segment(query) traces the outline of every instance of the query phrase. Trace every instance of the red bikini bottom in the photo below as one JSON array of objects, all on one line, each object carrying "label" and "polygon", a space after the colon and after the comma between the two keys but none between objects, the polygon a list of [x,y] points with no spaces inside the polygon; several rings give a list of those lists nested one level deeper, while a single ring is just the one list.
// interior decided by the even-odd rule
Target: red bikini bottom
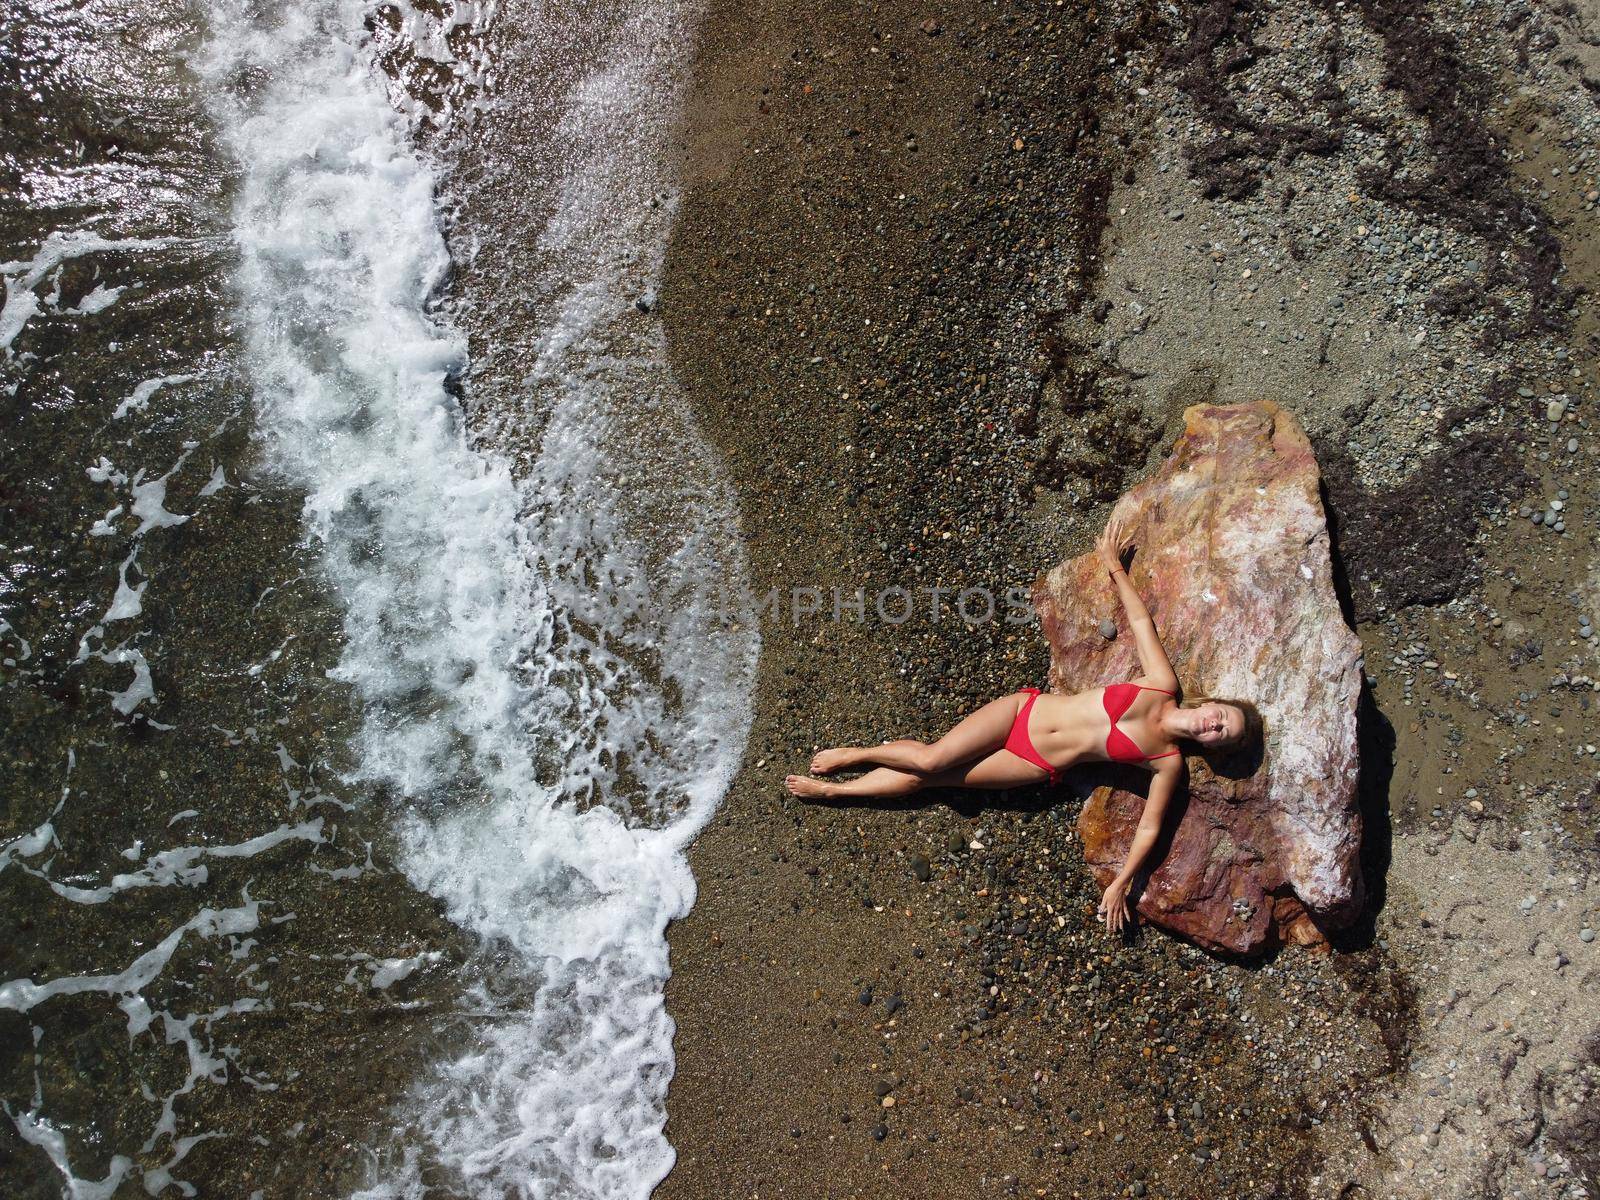
[{"label": "red bikini bottom", "polygon": [[1061,773],[1040,755],[1032,742],[1028,729],[1030,714],[1035,701],[1040,693],[1039,689],[1024,687],[1023,691],[1029,698],[1022,706],[1012,725],[1004,748],[1025,761],[1041,768],[1047,773],[1048,781],[1051,785],[1058,784]]}]

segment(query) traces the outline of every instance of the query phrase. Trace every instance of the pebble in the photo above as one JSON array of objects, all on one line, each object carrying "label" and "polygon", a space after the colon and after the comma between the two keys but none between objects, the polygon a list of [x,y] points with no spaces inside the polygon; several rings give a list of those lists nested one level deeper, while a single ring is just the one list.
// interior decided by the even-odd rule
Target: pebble
[{"label": "pebble", "polygon": [[1529,895],[1524,898],[1520,903],[1520,907],[1523,912],[1530,912],[1535,906],[1537,902],[1535,896]]},{"label": "pebble", "polygon": [[1565,414],[1566,408],[1566,399],[1556,399],[1548,402],[1546,415],[1549,422],[1559,422]]},{"label": "pebble", "polygon": [[927,882],[931,877],[931,865],[928,859],[919,853],[911,856],[909,865],[913,875],[919,882]]},{"label": "pebble", "polygon": [[1114,640],[1117,634],[1117,627],[1114,621],[1109,618],[1103,618],[1099,624],[1099,631],[1102,637],[1108,640]]},{"label": "pebble", "polygon": [[1596,932],[1593,928],[1585,927],[1579,930],[1579,940],[1585,943],[1591,943],[1595,940]]}]

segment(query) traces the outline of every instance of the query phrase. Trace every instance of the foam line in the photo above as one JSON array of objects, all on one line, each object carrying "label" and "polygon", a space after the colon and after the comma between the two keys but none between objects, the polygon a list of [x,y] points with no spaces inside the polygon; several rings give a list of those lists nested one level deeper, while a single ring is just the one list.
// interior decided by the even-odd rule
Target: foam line
[{"label": "foam line", "polygon": [[[654,289],[671,210],[636,201],[663,191],[661,142],[672,116],[673,85],[662,55],[687,24],[671,4],[638,9],[572,95],[559,139],[578,131],[568,175],[548,181],[561,202],[539,242],[553,273],[528,285],[548,301],[526,394],[493,397],[487,444],[472,440],[449,381],[467,376],[464,337],[438,317],[432,300],[450,268],[434,205],[435,184],[367,60],[360,3],[340,0],[282,8],[216,0],[202,72],[215,98],[218,125],[241,173],[235,218],[240,318],[270,468],[306,493],[304,520],[328,584],[344,606],[344,650],[334,671],[364,702],[356,774],[403,799],[396,815],[402,868],[484,943],[515,950],[536,990],[532,1009],[497,1013],[472,1053],[437,1064],[416,1088],[366,1196],[411,1195],[431,1168],[476,1196],[644,1198],[672,1165],[663,1130],[673,1027],[663,1008],[667,922],[687,912],[695,890],[682,850],[717,805],[743,751],[756,650],[753,622],[729,620],[715,598],[741,591],[745,574],[729,488],[667,369],[661,328],[635,311],[631,297]],[[514,471],[492,446],[529,428],[544,434]]]},{"label": "foam line", "polygon": [[246,898],[245,904],[229,909],[204,908],[188,921],[166,935],[158,945],[141,955],[119,974],[67,976],[38,985],[29,979],[17,979],[0,985],[0,1008],[23,1013],[56,996],[97,992],[112,996],[128,996],[138,993],[160,975],[185,936],[192,931],[205,938],[252,931],[258,927],[260,902]]},{"label": "foam line", "polygon": [[[182,886],[193,887],[205,883],[210,876],[203,860],[253,857],[290,841],[323,842],[323,817],[296,824],[284,825],[241,843],[221,846],[179,847],[159,852],[151,856],[138,871],[116,874],[107,885],[91,888],[59,883],[42,871],[19,866],[47,882],[54,893],[66,900],[81,904],[103,904],[121,892],[152,887]],[[33,857],[55,842],[52,826],[46,825],[30,834],[27,843],[13,851],[11,846],[0,848],[0,870],[11,858]]]}]

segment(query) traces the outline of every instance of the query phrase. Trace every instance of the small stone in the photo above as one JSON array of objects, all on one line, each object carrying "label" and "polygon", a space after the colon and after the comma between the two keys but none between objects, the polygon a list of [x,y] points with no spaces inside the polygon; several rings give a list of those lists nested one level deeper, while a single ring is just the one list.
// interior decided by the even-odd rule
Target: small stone
[{"label": "small stone", "polygon": [[1578,440],[1575,438],[1569,438],[1566,444],[1566,450],[1570,453],[1574,453],[1578,450],[1579,446]]},{"label": "small stone", "polygon": [[1534,896],[1530,895],[1525,897],[1520,903],[1521,910],[1525,913],[1530,912],[1535,906],[1537,902]]},{"label": "small stone", "polygon": [[1559,422],[1565,414],[1566,408],[1566,399],[1555,399],[1548,402],[1546,412],[1547,420],[1552,423]]},{"label": "small stone", "polygon": [[1117,635],[1118,630],[1114,621],[1110,618],[1102,618],[1099,624],[1099,631],[1102,637],[1108,640],[1113,640]]},{"label": "small stone", "polygon": [[886,1125],[881,1123],[872,1128],[872,1136],[874,1140],[880,1142],[884,1141],[887,1136],[888,1131]]},{"label": "small stone", "polygon": [[1581,928],[1578,935],[1580,940],[1585,943],[1591,943],[1595,940],[1596,932],[1593,928],[1587,927]]},{"label": "small stone", "polygon": [[920,882],[927,882],[931,877],[931,865],[928,859],[919,853],[911,856],[909,865],[913,876]]}]

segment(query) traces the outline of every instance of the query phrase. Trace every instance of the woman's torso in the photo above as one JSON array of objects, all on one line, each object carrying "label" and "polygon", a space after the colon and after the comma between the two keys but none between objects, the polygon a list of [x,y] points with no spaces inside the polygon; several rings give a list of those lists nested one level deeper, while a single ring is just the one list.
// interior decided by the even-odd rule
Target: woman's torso
[{"label": "woman's torso", "polygon": [[[1112,729],[1105,703],[1105,688],[1095,688],[1071,695],[1040,693],[1029,716],[1029,736],[1039,754],[1058,769],[1083,761],[1110,761],[1106,743]],[[1156,729],[1155,719],[1170,698],[1167,692],[1140,687],[1117,721],[1117,728],[1137,746],[1142,756],[1157,755],[1173,747]]]}]

